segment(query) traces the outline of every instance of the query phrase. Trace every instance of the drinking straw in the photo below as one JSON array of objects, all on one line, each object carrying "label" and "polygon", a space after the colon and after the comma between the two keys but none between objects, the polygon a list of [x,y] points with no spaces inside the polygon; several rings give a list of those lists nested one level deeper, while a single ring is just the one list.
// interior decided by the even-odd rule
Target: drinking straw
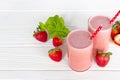
[{"label": "drinking straw", "polygon": [[97,30],[90,36],[90,40],[94,40],[93,39],[98,33],[102,28],[101,24],[100,26],[98,26]]},{"label": "drinking straw", "polygon": [[[92,40],[98,33],[102,28],[101,24],[94,33],[90,36],[90,40]],[[111,25],[120,14],[120,9],[110,21],[110,23]]]},{"label": "drinking straw", "polygon": [[110,21],[110,24],[112,24],[119,15],[120,13],[120,9]]}]

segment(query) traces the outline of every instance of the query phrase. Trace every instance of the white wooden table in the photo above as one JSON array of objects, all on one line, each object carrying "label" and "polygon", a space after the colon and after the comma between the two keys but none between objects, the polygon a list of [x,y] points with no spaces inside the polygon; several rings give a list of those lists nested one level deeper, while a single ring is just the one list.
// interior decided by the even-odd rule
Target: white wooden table
[{"label": "white wooden table", "polygon": [[106,67],[102,68],[98,67],[93,61],[93,64],[89,70],[84,72],[76,72],[70,69],[68,65],[68,61],[66,53],[64,53],[64,56],[61,62],[58,63],[51,60],[48,56],[48,50],[52,48],[53,47],[50,39],[47,43],[41,43],[37,41],[33,38],[33,32],[37,26],[39,21],[46,21],[47,18],[56,14],[61,15],[64,19],[66,24],[71,30],[76,29],[82,29],[87,30],[88,20],[90,16],[98,14],[105,15],[111,17],[116,13],[112,11],[51,11],[29,11],[25,10],[23,11],[0,11],[0,80],[8,80],[6,79],[15,80],[113,80],[119,78],[120,78],[120,47],[116,45],[110,40],[110,46],[109,51],[113,52],[113,54],[109,63]]}]

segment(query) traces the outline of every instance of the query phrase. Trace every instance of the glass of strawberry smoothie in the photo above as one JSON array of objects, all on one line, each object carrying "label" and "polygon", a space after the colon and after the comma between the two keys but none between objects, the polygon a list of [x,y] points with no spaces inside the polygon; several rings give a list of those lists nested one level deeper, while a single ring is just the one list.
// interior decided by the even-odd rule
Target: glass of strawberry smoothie
[{"label": "glass of strawberry smoothie", "polygon": [[109,46],[109,41],[111,32],[112,26],[110,23],[110,18],[109,18],[105,16],[93,16],[95,17],[91,17],[88,22],[88,29],[91,33],[95,32],[99,25],[100,26],[101,24],[102,28],[94,38],[93,41],[94,52],[95,51],[98,49],[103,51],[107,51]]},{"label": "glass of strawberry smoothie", "polygon": [[90,68],[91,64],[92,64],[93,50],[93,41],[91,40],[90,39],[91,34],[87,31],[81,30],[73,30],[73,31],[69,33],[66,40],[67,44],[67,48],[68,60],[69,65],[71,68],[72,69],[76,71],[84,71]]}]

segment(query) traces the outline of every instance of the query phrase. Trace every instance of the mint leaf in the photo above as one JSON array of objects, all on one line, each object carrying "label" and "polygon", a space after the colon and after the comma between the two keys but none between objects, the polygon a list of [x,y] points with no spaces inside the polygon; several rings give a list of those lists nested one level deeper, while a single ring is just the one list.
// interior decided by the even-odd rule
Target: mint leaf
[{"label": "mint leaf", "polygon": [[40,30],[46,30],[45,25],[44,23],[40,22],[39,21],[39,26]]},{"label": "mint leaf", "polygon": [[53,17],[49,17],[45,24],[46,26],[50,25],[55,26],[54,18]]},{"label": "mint leaf", "polygon": [[64,21],[62,17],[59,18],[62,25],[63,27],[64,25]]},{"label": "mint leaf", "polygon": [[[61,38],[65,38],[68,34],[70,32],[69,29],[65,28],[58,30],[54,29],[50,31],[50,35],[51,33],[50,37],[52,38],[56,36],[60,37]],[[58,28],[57,27],[57,29],[58,29]]]},{"label": "mint leaf", "polygon": [[47,30],[50,36],[50,38],[52,38],[56,36],[60,37],[61,38],[65,38],[68,34],[70,31],[65,25],[64,23],[64,19],[63,18],[58,16],[59,15],[56,15],[52,17],[49,17],[45,23],[44,25],[41,21],[39,24],[40,29],[45,30]]}]

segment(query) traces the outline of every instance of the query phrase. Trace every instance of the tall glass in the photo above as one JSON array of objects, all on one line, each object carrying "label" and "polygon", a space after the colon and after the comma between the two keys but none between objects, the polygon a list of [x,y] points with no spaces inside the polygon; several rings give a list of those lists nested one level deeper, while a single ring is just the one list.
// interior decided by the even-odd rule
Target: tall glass
[{"label": "tall glass", "polygon": [[90,68],[90,67],[92,63],[93,49],[93,41],[91,40],[90,39],[91,34],[87,31],[81,30],[73,30],[73,31],[69,33],[66,40],[67,44],[68,61],[69,65],[73,70],[78,71],[84,71]]},{"label": "tall glass", "polygon": [[101,24],[102,28],[94,38],[93,40],[94,44],[93,43],[94,47],[94,51],[96,51],[98,49],[103,51],[107,51],[109,47],[109,41],[112,27],[110,23],[110,18],[109,18],[105,16],[93,16],[95,17],[91,17],[88,22],[88,29],[91,33],[95,32],[97,28],[98,28]]}]

